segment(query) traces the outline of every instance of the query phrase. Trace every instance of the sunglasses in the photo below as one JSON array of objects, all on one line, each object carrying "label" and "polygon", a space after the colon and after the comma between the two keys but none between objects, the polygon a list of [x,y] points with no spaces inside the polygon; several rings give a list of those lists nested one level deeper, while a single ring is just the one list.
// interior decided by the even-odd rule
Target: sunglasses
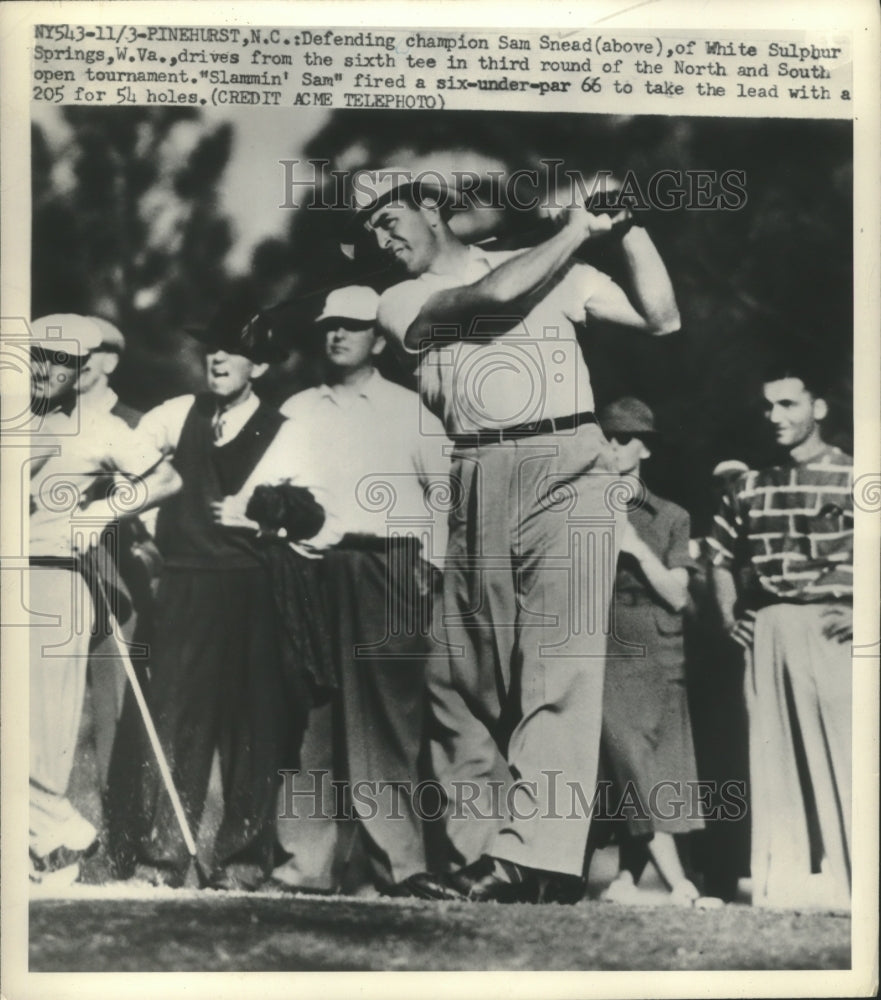
[{"label": "sunglasses", "polygon": [[643,440],[640,435],[632,433],[623,433],[613,433],[608,435],[609,440],[613,440],[621,446],[625,446],[631,443],[635,439]]}]

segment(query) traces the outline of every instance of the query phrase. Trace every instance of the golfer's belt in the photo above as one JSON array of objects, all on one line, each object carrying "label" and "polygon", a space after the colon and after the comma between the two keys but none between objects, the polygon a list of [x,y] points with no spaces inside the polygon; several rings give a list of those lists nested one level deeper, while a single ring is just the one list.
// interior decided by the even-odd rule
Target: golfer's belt
[{"label": "golfer's belt", "polygon": [[450,435],[452,441],[458,448],[475,448],[517,440],[533,436],[546,435],[567,430],[572,430],[583,424],[598,422],[594,412],[587,411],[562,417],[548,418],[535,422],[497,429],[482,429],[472,432]]}]

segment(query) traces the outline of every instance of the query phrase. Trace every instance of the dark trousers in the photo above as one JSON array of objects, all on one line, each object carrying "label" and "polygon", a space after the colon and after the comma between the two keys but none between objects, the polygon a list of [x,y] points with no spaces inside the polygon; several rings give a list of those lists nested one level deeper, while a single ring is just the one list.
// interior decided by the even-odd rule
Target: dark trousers
[{"label": "dark trousers", "polygon": [[427,705],[425,662],[430,649],[430,568],[420,560],[414,547],[403,545],[386,550],[382,539],[371,549],[338,549],[326,553],[320,564],[333,641],[339,688],[328,711],[313,712],[303,748],[304,766],[318,769],[303,777],[305,789],[321,786],[320,771],[330,771],[343,793],[323,816],[313,815],[307,800],[299,796],[289,819],[282,821],[282,843],[294,856],[279,877],[292,884],[351,891],[370,883],[384,888],[426,868],[423,826],[411,793],[420,780],[419,762]]},{"label": "dark trousers", "polygon": [[[378,881],[399,881],[425,867],[422,826],[409,795],[419,780],[418,763],[426,713],[425,657],[429,649],[430,596],[425,593],[426,581],[419,579],[420,561],[411,549],[405,546],[387,552],[339,550],[326,554],[323,569],[340,670],[340,712],[338,718],[345,749],[344,772],[350,787],[361,781],[377,788],[376,816],[371,807],[353,803],[376,863]],[[389,782],[388,788],[380,792],[378,782]]]},{"label": "dark trousers", "polygon": [[[750,869],[750,837],[748,729],[743,693],[744,659],[741,647],[723,635],[720,629],[700,625],[699,621],[693,623],[688,636],[689,693],[699,776],[712,789],[711,810],[705,830],[697,836],[694,853],[696,865],[704,872],[706,894],[732,900],[736,896],[739,877],[748,877]],[[721,793],[727,782],[741,799],[738,811],[726,809]]]},{"label": "dark trousers", "polygon": [[[160,581],[150,662],[150,702],[156,727],[194,836],[202,815],[215,750],[219,755],[224,811],[214,842],[213,855],[202,868],[216,872],[234,863],[252,866],[263,875],[272,868],[278,769],[292,762],[286,759],[293,735],[278,652],[278,638],[269,582],[262,568],[219,571],[167,571]],[[186,844],[151,756],[142,770],[142,823],[137,854],[141,861],[183,874],[189,862]]]}]

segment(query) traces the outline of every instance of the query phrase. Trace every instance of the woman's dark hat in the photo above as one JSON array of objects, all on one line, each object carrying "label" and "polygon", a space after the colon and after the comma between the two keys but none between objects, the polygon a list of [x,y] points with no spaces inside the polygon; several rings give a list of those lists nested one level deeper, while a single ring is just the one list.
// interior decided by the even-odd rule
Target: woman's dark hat
[{"label": "woman's dark hat", "polygon": [[623,397],[603,408],[599,415],[599,421],[604,434],[609,437],[619,434],[626,434],[642,438],[656,438],[659,433],[656,428],[654,414],[647,404],[634,397]]}]

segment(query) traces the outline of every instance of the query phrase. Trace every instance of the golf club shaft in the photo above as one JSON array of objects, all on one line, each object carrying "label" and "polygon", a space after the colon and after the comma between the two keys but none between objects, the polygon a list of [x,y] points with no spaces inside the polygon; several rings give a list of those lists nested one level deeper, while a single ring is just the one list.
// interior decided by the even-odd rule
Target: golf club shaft
[{"label": "golf club shaft", "polygon": [[167,792],[188,851],[191,857],[196,858],[196,845],[187,821],[179,795],[173,781],[169,766],[139,681],[130,658],[119,637],[118,624],[100,576],[96,581],[108,610],[108,623],[113,635],[114,641],[130,684],[150,741]]}]

